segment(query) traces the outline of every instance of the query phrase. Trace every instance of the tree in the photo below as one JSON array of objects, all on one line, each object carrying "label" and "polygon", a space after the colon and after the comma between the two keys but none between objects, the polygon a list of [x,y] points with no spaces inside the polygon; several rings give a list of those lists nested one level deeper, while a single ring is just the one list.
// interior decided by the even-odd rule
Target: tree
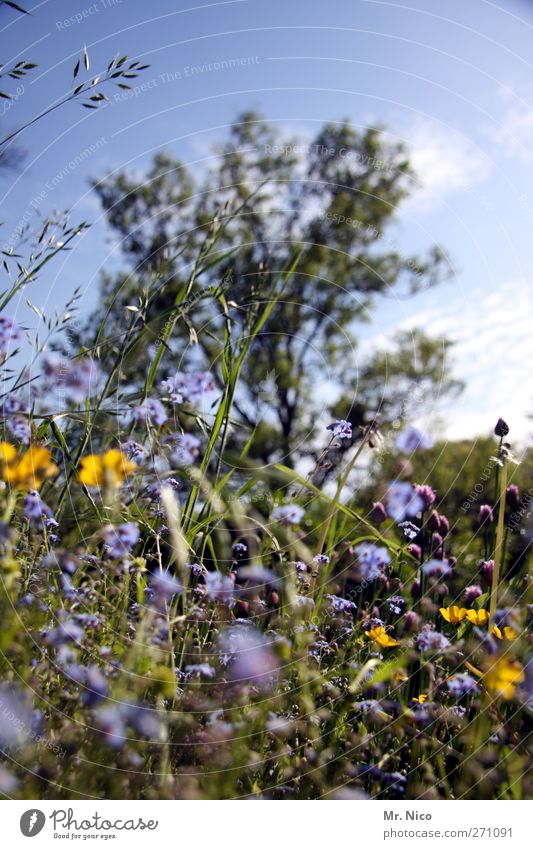
[{"label": "tree", "polygon": [[[366,320],[377,297],[403,297],[438,282],[450,269],[441,250],[433,246],[425,257],[404,255],[388,232],[400,204],[409,194],[412,174],[403,145],[389,143],[376,128],[359,132],[347,122],[325,124],[311,144],[281,141],[272,126],[255,113],[247,112],[238,117],[225,142],[217,146],[213,167],[195,183],[184,164],[166,153],[157,155],[144,178],[122,172],[93,183],[114,232],[120,238],[126,271],[102,277],[100,305],[79,339],[86,347],[121,334],[125,306],[138,310],[146,329],[142,339],[146,349],[159,338],[180,292],[187,288],[195,306],[178,315],[166,354],[167,368],[194,343],[191,359],[213,365],[220,356],[226,319],[216,299],[209,298],[209,285],[222,283],[226,299],[232,307],[232,319],[245,333],[250,314],[271,298],[282,270],[291,267],[282,293],[261,333],[255,338],[253,355],[245,362],[235,403],[244,434],[255,428],[254,453],[266,462],[277,454],[288,457],[312,447],[314,425],[324,406],[359,425],[370,415],[389,414],[399,399],[404,398],[412,381],[424,384],[424,396],[438,379],[442,393],[460,388],[450,377],[447,360],[448,340],[431,340],[422,332],[397,337],[391,370],[381,354],[362,363],[356,362],[357,325]],[[124,365],[124,380],[134,388],[141,375],[136,371],[140,350]],[[339,403],[320,404],[324,380],[343,393]],[[199,269],[195,259],[207,245],[212,260]]]}]

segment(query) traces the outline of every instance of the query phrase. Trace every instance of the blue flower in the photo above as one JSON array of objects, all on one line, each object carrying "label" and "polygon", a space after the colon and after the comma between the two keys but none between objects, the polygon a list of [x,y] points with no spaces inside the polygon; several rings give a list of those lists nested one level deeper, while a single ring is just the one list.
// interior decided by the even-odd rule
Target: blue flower
[{"label": "blue flower", "polygon": [[429,651],[443,651],[450,646],[450,641],[441,633],[431,628],[431,626],[425,626],[421,633],[418,636],[417,644],[420,651],[424,652]]},{"label": "blue flower", "polygon": [[213,600],[229,606],[233,605],[234,582],[230,577],[224,575],[219,572],[208,572],[205,576],[205,580],[208,596]]},{"label": "blue flower", "polygon": [[403,453],[412,453],[418,449],[428,449],[433,446],[433,442],[430,436],[414,427],[410,426],[399,434],[396,443],[397,449]]},{"label": "blue flower", "polygon": [[372,543],[362,543],[355,548],[355,552],[357,556],[359,563],[358,573],[361,580],[370,581],[375,580],[384,570],[391,560],[390,554],[386,548],[378,546]]},{"label": "blue flower", "polygon": [[480,692],[477,682],[473,677],[465,673],[458,673],[449,678],[446,683],[450,694],[458,698],[467,695],[476,694]]},{"label": "blue flower", "polygon": [[417,492],[414,486],[408,482],[395,481],[390,486],[387,495],[386,502],[387,512],[392,519],[397,522],[402,522],[408,517],[414,516],[421,512],[424,508],[424,502],[421,496]]},{"label": "blue flower", "polygon": [[117,558],[125,556],[130,553],[138,541],[139,537],[139,530],[137,524],[132,522],[116,526],[108,525],[102,529],[102,535],[106,548],[107,553],[113,558]]},{"label": "blue flower", "polygon": [[200,441],[197,437],[191,434],[185,433],[176,436],[173,440],[176,444],[176,448],[171,455],[172,462],[178,467],[189,466],[193,464],[199,455]]},{"label": "blue flower", "polygon": [[51,508],[45,504],[36,490],[30,490],[25,496],[23,500],[23,514],[29,521],[32,527],[42,528],[44,520],[49,520],[53,518],[53,514]]},{"label": "blue flower", "polygon": [[197,372],[193,373],[177,372],[175,375],[165,380],[161,384],[161,388],[163,392],[167,394],[169,398],[173,403],[180,404],[184,401],[197,404],[202,401],[205,395],[212,392],[216,389],[216,384],[212,375],[208,372]]},{"label": "blue flower", "polygon": [[22,415],[17,414],[7,418],[6,424],[13,437],[24,445],[29,445],[31,438],[31,431],[28,419]]},{"label": "blue flower", "polygon": [[20,327],[10,318],[6,316],[0,316],[0,351],[7,353],[11,345],[20,341],[22,337],[22,333]]},{"label": "blue flower", "polygon": [[447,560],[431,559],[423,564],[421,568],[422,573],[430,579],[433,580],[439,580],[448,577],[452,574],[452,569]]},{"label": "blue flower", "polygon": [[340,439],[348,439],[352,438],[352,427],[351,423],[345,420],[337,420],[329,425],[328,425],[326,429],[331,431],[334,437]]},{"label": "blue flower", "polygon": [[146,398],[141,404],[134,407],[132,412],[134,420],[138,423],[144,423],[149,420],[153,426],[158,427],[162,426],[167,420],[167,415],[163,404],[157,399]]},{"label": "blue flower", "polygon": [[304,516],[304,512],[303,508],[295,504],[290,505],[280,505],[275,508],[272,514],[273,519],[283,525],[289,526],[299,524]]}]

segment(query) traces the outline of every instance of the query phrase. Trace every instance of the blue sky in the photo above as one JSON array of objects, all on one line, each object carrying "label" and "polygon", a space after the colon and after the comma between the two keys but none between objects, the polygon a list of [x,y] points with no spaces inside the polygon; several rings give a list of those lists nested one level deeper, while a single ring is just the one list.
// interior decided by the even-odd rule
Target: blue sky
[{"label": "blue sky", "polygon": [[[199,171],[209,163],[210,147],[241,109],[254,105],[277,124],[281,141],[294,132],[310,139],[322,122],[347,117],[358,127],[385,125],[391,138],[406,141],[420,179],[391,236],[409,251],[438,243],[447,250],[458,273],[445,285],[407,300],[382,300],[363,333],[362,352],[388,344],[394,329],[421,326],[430,332],[447,334],[457,341],[453,356],[456,374],[468,382],[462,398],[451,407],[434,404],[450,437],[489,432],[498,415],[509,419],[514,437],[524,439],[533,428],[526,415],[533,410],[531,382],[533,293],[533,77],[530,59],[533,30],[533,2],[498,3],[482,0],[402,3],[361,0],[270,2],[251,0],[217,3],[119,0],[27,0],[33,16],[23,19],[5,8],[0,15],[4,62],[24,57],[40,66],[23,84],[15,105],[0,112],[4,133],[33,116],[70,86],[71,68],[85,43],[97,73],[117,51],[151,64],[137,82],[146,88],[95,113],[70,104],[23,134],[20,141],[28,154],[19,172],[2,176],[2,245],[24,215],[36,223],[35,198],[40,211],[73,207],[73,219],[86,218],[95,224],[74,249],[24,294],[40,307],[61,306],[75,286],[83,287],[86,306],[94,303],[100,269],[117,265],[118,258],[87,180],[125,165],[142,172],[159,149],[170,149]],[[38,319],[21,300],[13,314],[34,329]],[[74,169],[68,164],[91,146],[93,151]],[[230,59],[244,60],[235,67],[227,67]]]}]

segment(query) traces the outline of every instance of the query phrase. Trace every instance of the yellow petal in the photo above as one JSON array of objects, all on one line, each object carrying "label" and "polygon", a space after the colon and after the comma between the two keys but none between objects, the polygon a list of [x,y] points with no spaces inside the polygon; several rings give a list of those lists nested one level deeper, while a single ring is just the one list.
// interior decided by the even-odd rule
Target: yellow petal
[{"label": "yellow petal", "polygon": [[0,444],[0,461],[4,464],[8,464],[12,462],[15,458],[17,453],[15,447],[10,443],[1,441]]},{"label": "yellow petal", "polygon": [[464,616],[467,614],[467,610],[456,605],[453,605],[447,608],[441,608],[440,612],[444,619],[451,624],[455,624],[463,620]]},{"label": "yellow petal", "polygon": [[489,614],[487,610],[481,609],[479,610],[471,609],[466,611],[466,615],[468,619],[472,624],[479,625],[483,625],[488,623],[489,619]]},{"label": "yellow petal", "polygon": [[103,484],[104,480],[104,472],[101,458],[97,455],[92,454],[83,458],[81,462],[81,468],[79,474],[79,481],[87,486],[99,486]]}]

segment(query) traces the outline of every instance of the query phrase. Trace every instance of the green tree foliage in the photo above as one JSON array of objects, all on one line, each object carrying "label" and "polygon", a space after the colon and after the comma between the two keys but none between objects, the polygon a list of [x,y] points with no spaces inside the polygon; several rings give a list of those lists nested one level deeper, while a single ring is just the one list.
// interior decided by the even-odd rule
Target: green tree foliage
[{"label": "green tree foliage", "polygon": [[[255,429],[253,455],[266,461],[277,455],[293,456],[309,445],[316,419],[327,407],[358,425],[377,414],[388,415],[409,396],[414,382],[422,385],[420,402],[437,385],[443,394],[460,388],[448,375],[448,340],[430,340],[422,331],[397,336],[392,350],[366,360],[356,356],[358,325],[367,320],[377,297],[403,297],[438,282],[450,269],[441,251],[433,246],[425,257],[403,254],[388,234],[399,205],[410,194],[412,172],[403,146],[390,142],[376,129],[359,132],[347,121],[323,126],[311,143],[283,140],[277,130],[252,111],[238,117],[225,142],[216,147],[212,167],[197,181],[185,165],[166,153],[157,155],[145,176],[120,172],[93,184],[119,241],[127,268],[123,273],[103,276],[100,305],[81,338],[90,347],[96,339],[118,339],[126,305],[139,311],[145,328],[142,341],[122,368],[124,380],[135,386],[147,348],[158,340],[180,292],[189,291],[188,308],[180,313],[168,345],[167,368],[183,356],[206,365],[216,364],[221,352],[226,318],[218,302],[209,296],[213,286],[221,284],[234,321],[245,333],[251,317],[272,296],[275,279],[297,259],[296,271],[287,277],[283,294],[254,343],[253,354],[243,367],[235,404],[242,426],[242,439]],[[216,261],[199,270],[194,259],[207,247]]]}]

